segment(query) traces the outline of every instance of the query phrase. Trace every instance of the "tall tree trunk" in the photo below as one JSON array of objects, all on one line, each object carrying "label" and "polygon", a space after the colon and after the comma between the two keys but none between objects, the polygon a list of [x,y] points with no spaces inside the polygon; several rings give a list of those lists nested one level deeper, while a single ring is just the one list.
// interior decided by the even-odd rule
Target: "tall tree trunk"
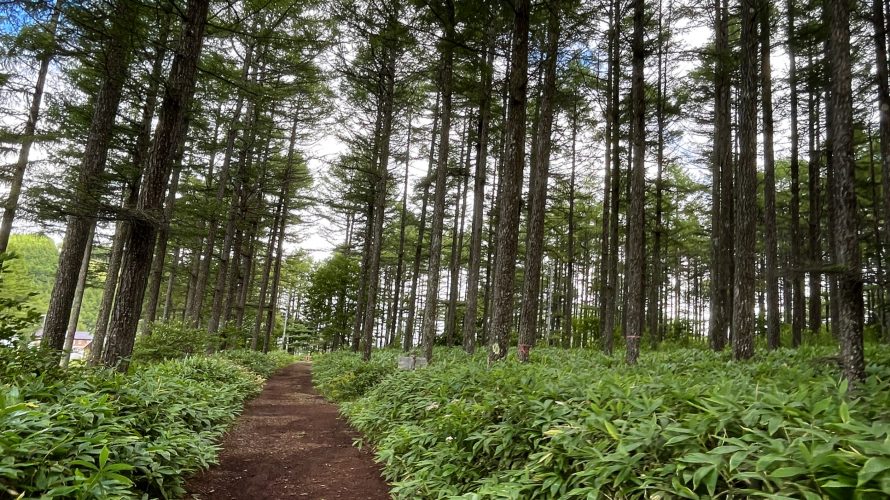
[{"label": "tall tree trunk", "polygon": [[351,349],[354,353],[359,351],[364,321],[364,317],[366,313],[365,305],[367,296],[368,279],[366,270],[368,269],[371,249],[374,212],[374,201],[367,203],[366,212],[366,219],[364,235],[362,246],[362,259],[360,268],[358,288],[358,293],[356,301],[356,308],[352,331],[351,345]]},{"label": "tall tree trunk", "polygon": [[13,170],[8,196],[4,204],[4,211],[0,225],[0,253],[5,252],[7,247],[17,209],[25,174],[29,160],[30,153],[36,134],[36,129],[39,118],[45,84],[49,66],[56,49],[56,36],[63,0],[56,0],[49,22],[46,28],[50,45],[38,55],[39,67],[27,119],[22,136],[22,141],[18,157]]},{"label": "tall tree trunk", "polygon": [[254,317],[254,324],[252,329],[251,346],[251,350],[257,350],[264,313],[265,304],[272,267],[272,262],[275,258],[276,241],[283,203],[283,196],[279,196],[276,206],[272,224],[270,228],[263,268],[260,281],[260,287],[257,302],[257,311]]},{"label": "tall tree trunk", "polygon": [[409,169],[411,157],[411,147],[412,117],[409,110],[407,121],[407,133],[405,157],[405,169],[402,202],[401,207],[400,221],[399,244],[397,256],[397,264],[395,280],[395,287],[393,299],[393,314],[388,329],[390,338],[397,339],[397,334],[401,327],[402,305],[401,307],[402,295],[404,288],[404,269],[405,239],[407,210],[407,197],[409,181]]},{"label": "tall tree trunk", "polygon": [[[455,174],[457,191],[454,204],[454,216],[452,220],[451,237],[451,243],[448,272],[449,273],[448,286],[449,292],[444,327],[445,345],[449,347],[454,346],[454,336],[456,332],[456,305],[459,295],[459,283],[460,261],[458,239],[461,216],[461,202],[462,194],[466,191],[465,187],[466,183],[462,181],[461,176],[464,180],[468,178],[464,173],[460,173],[461,177]],[[470,124],[473,117],[467,117],[457,163],[461,169],[469,169],[471,134]]]},{"label": "tall tree trunk", "polygon": [[491,333],[489,341],[489,363],[506,358],[514,308],[514,286],[522,186],[525,155],[527,85],[528,81],[527,71],[529,44],[530,0],[518,0],[515,6],[511,53],[511,66],[509,76],[508,118],[505,126],[506,150],[501,183],[502,189],[498,202],[497,242],[493,279],[493,298],[491,316]]},{"label": "tall tree trunk", "polygon": [[732,317],[733,249],[733,186],[732,141],[730,125],[731,107],[731,83],[729,66],[731,57],[728,34],[728,9],[725,0],[715,0],[715,46],[716,58],[714,79],[715,97],[715,111],[712,186],[712,253],[711,286],[709,336],[711,348],[716,351],[722,351],[726,345]]},{"label": "tall tree trunk", "polygon": [[[573,331],[574,288],[575,244],[575,201],[577,158],[577,146],[578,118],[577,101],[573,102],[571,144],[571,167],[569,180],[568,219],[567,237],[568,241],[567,247],[566,278],[566,292],[563,311],[564,321],[564,336],[572,339]],[[579,347],[580,342],[573,342],[574,347]]]},{"label": "tall tree trunk", "polygon": [[616,125],[613,120],[612,97],[613,74],[616,70],[611,55],[613,51],[612,47],[615,42],[615,37],[611,32],[615,27],[614,14],[610,9],[610,32],[608,44],[609,63],[607,73],[607,90],[605,118],[606,125],[605,136],[605,158],[603,172],[603,179],[602,230],[600,240],[599,278],[599,292],[597,297],[599,304],[599,310],[598,315],[602,348],[608,352],[607,339],[605,324],[608,316],[609,278],[610,251],[611,217],[611,188],[612,156],[612,136],[615,132]]},{"label": "tall tree trunk", "polygon": [[626,349],[626,360],[628,364],[636,364],[639,353],[639,346],[643,323],[643,316],[645,241],[644,227],[645,221],[645,133],[644,56],[643,34],[644,26],[644,0],[634,0],[633,15],[634,30],[632,44],[632,98],[633,164],[629,180],[630,192],[628,215],[628,252],[626,264],[628,291],[626,296],[627,326],[625,331]]},{"label": "tall tree trunk", "polygon": [[[99,364],[102,360],[108,323],[116,294],[126,235],[129,230],[129,222],[122,220],[118,220],[116,226],[109,258],[100,306],[97,314],[89,360],[89,364],[94,366]],[[139,186],[130,184],[127,189],[128,193],[123,204],[124,209],[135,206]]]},{"label": "tall tree trunk", "polygon": [[174,161],[176,166],[173,170],[167,195],[164,206],[163,218],[159,229],[153,257],[149,274],[148,296],[144,315],[143,332],[150,334],[149,325],[156,320],[160,295],[160,291],[170,234],[170,228],[179,182],[182,166],[183,148],[181,146]]},{"label": "tall tree trunk", "polygon": [[[879,127],[883,209],[884,222],[883,227],[883,247],[885,255],[890,251],[890,83],[888,73],[888,67],[887,44],[888,40],[884,9],[881,0],[873,0],[873,23],[876,57],[876,74],[878,82],[879,106]],[[881,304],[889,297],[890,283],[886,282],[886,277],[878,284],[879,292],[882,296]],[[882,310],[882,323],[885,328],[890,328],[890,311]],[[884,337],[890,339],[890,332],[886,332]]]},{"label": "tall tree trunk", "polygon": [[248,230],[246,236],[248,243],[243,249],[240,261],[240,270],[238,275],[237,298],[234,308],[234,326],[239,330],[243,329],[247,307],[247,303],[253,288],[253,284],[255,277],[255,268],[257,248],[259,243],[258,226],[258,221],[254,218],[251,222]]},{"label": "tall tree trunk", "polygon": [[734,275],[732,344],[734,360],[745,360],[754,355],[754,328],[756,217],[757,219],[756,192],[757,122],[756,118],[757,100],[757,27],[756,0],[741,0],[741,79],[740,83],[739,138],[740,157],[735,170],[734,223],[735,227],[734,248]]},{"label": "tall tree trunk", "polygon": [[790,89],[790,120],[791,132],[790,169],[791,183],[790,187],[791,195],[790,219],[791,225],[791,252],[790,259],[792,287],[792,347],[798,347],[802,339],[802,332],[805,320],[805,303],[803,274],[800,269],[802,264],[801,257],[802,250],[800,224],[800,183],[798,110],[799,106],[798,92],[797,88],[798,80],[796,60],[795,23],[796,13],[795,0],[787,0],[787,15],[788,37],[787,49],[789,56],[789,64],[788,77]]},{"label": "tall tree trunk", "polygon": [[55,280],[44,324],[43,344],[51,349],[61,352],[75,292],[78,272],[88,240],[88,233],[98,210],[99,190],[103,184],[102,177],[105,167],[115,119],[122,95],[123,84],[127,77],[135,35],[134,31],[139,8],[128,0],[119,0],[115,5],[110,29],[101,65],[104,69],[102,82],[95,99],[90,126],[75,186],[71,196],[71,204],[78,212],[69,216]]},{"label": "tall tree trunk", "polygon": [[89,271],[89,265],[91,257],[95,227],[95,220],[89,230],[88,243],[85,249],[82,262],[79,270],[76,288],[71,313],[67,327],[65,340],[63,348],[64,353],[60,363],[63,368],[67,368],[69,364],[77,327],[82,306],[84,293],[86,288],[86,283]]},{"label": "tall tree trunk", "polygon": [[552,127],[554,119],[554,98],[556,91],[556,67],[560,34],[560,0],[550,0],[547,4],[548,15],[547,40],[544,68],[543,86],[540,102],[538,124],[535,145],[530,172],[529,210],[525,262],[525,271],[519,327],[518,356],[520,362],[528,362],[530,348],[536,343],[537,334],[542,260],[543,260],[544,218],[546,209],[547,189],[552,138]]},{"label": "tall tree trunk", "polygon": [[438,295],[439,289],[443,231],[446,197],[451,121],[455,31],[454,18],[454,5],[452,0],[444,0],[445,11],[440,17],[446,35],[440,43],[441,59],[440,90],[442,102],[441,121],[433,203],[433,209],[430,233],[430,249],[426,297],[424,308],[424,322],[422,326],[422,338],[424,354],[428,361],[432,359],[433,348],[437,327]]},{"label": "tall tree trunk", "polygon": [[[380,265],[386,204],[388,173],[393,117],[394,85],[397,55],[394,47],[386,47],[380,77],[380,91],[382,111],[381,115],[382,123],[380,130],[378,161],[376,173],[374,209],[374,222],[367,280],[367,291],[366,312],[363,326],[364,348],[362,354],[365,361],[370,361],[379,283]],[[394,28],[398,21],[398,8],[387,22],[389,27]]]},{"label": "tall tree trunk", "polygon": [[[660,294],[662,279],[662,234],[664,230],[663,225],[663,180],[665,135],[665,114],[666,84],[667,78],[663,44],[658,45],[658,70],[656,114],[657,128],[657,171],[655,185],[655,228],[653,233],[652,258],[652,271],[648,286],[648,313],[647,321],[650,343],[653,348],[661,341],[660,335],[659,316],[661,307]],[[661,3],[659,0],[658,17],[659,34],[663,32],[662,11]]]},{"label": "tall tree trunk", "polygon": [[175,155],[186,134],[186,117],[194,92],[197,73],[197,66],[201,51],[209,4],[209,0],[189,0],[183,21],[183,27],[178,49],[174,57],[154,136],[151,155],[139,199],[138,208],[141,215],[134,218],[127,244],[128,264],[122,271],[119,296],[112,315],[109,331],[109,344],[103,359],[106,366],[116,366],[119,370],[126,371],[132,350],[148,276],[157,229],[155,221],[162,216],[164,197]]},{"label": "tall tree trunk", "polygon": [[830,34],[829,49],[831,96],[831,143],[835,185],[832,195],[835,200],[836,226],[833,234],[837,251],[838,285],[837,295],[831,298],[838,303],[838,317],[842,359],[845,377],[853,383],[865,380],[865,367],[863,351],[863,286],[861,272],[858,230],[858,206],[855,188],[855,166],[853,136],[852,82],[850,46],[850,3],[846,0],[827,0]]},{"label": "tall tree trunk", "polygon": [[[821,169],[821,157],[818,133],[819,127],[819,101],[818,92],[811,83],[809,90],[808,107],[809,117],[808,121],[809,135],[808,190],[808,201],[809,205],[808,216],[808,248],[810,273],[809,282],[809,328],[813,336],[818,335],[821,327],[822,294],[821,277],[822,256],[821,239],[821,218],[822,210],[820,173]],[[810,65],[812,69],[812,58],[810,58]]]},{"label": "tall tree trunk", "polygon": [[759,7],[761,66],[761,89],[764,150],[764,236],[766,273],[765,271],[766,285],[767,343],[769,350],[780,348],[780,322],[778,275],[778,241],[776,217],[776,196],[775,157],[773,140],[774,132],[771,65],[770,57],[771,45],[771,24],[770,19],[771,3],[765,0],[761,0]]},{"label": "tall tree trunk", "polygon": [[[375,211],[375,184],[372,184],[367,201],[362,257],[360,268],[358,294],[356,302],[356,312],[353,323],[352,342],[351,347],[354,352],[358,352],[363,335],[365,317],[368,313],[366,306],[368,291],[368,276],[370,268],[371,250],[373,238]],[[366,175],[374,175],[378,166],[383,122],[383,105],[379,100],[383,99],[382,92],[378,87],[376,97],[378,99],[370,158]],[[371,178],[364,181],[371,184]]]},{"label": "tall tree trunk", "polygon": [[876,275],[875,304],[871,310],[876,317],[879,330],[879,338],[885,342],[890,340],[890,317],[887,310],[888,305],[882,285],[885,281],[885,257],[887,248],[880,244],[881,233],[880,222],[880,197],[878,193],[877,173],[874,158],[874,140],[871,125],[868,130],[871,197],[873,211],[872,238],[879,243],[876,247]]},{"label": "tall tree trunk", "polygon": [[607,277],[603,297],[604,306],[602,320],[603,349],[607,354],[611,355],[613,348],[616,311],[616,298],[618,283],[618,261],[620,190],[620,109],[619,105],[620,89],[620,44],[621,6],[619,0],[614,1],[611,8],[613,14],[611,32],[612,44],[612,52],[610,56],[610,66],[612,74],[612,79],[610,91],[611,127],[611,151],[612,171],[610,177],[611,189],[610,198],[611,206],[609,210],[609,244],[608,261],[604,263],[607,270]]},{"label": "tall tree trunk", "polygon": [[459,198],[463,201],[455,203],[455,219],[453,233],[451,254],[449,302],[446,320],[446,343],[449,347],[454,345],[454,340],[457,330],[457,305],[460,299],[460,274],[466,211],[470,161],[470,138],[469,124],[466,143],[467,150],[462,187],[459,183]]},{"label": "tall tree trunk", "polygon": [[471,228],[467,290],[463,328],[464,349],[471,354],[475,352],[476,345],[479,283],[482,249],[482,232],[484,221],[484,207],[490,119],[491,115],[492,74],[495,51],[493,37],[489,34],[486,48],[485,59],[481,69],[481,80],[482,96],[478,118],[476,142],[476,161],[474,175],[473,218]]},{"label": "tall tree trunk", "polygon": [[[281,277],[281,267],[284,254],[283,248],[290,207],[290,200],[292,193],[294,160],[299,118],[295,117],[291,126],[285,173],[280,196],[282,203],[281,213],[278,226],[277,245],[272,281],[271,295],[267,309],[263,347],[263,352],[268,352],[270,348],[270,340],[275,324]],[[289,299],[285,316],[284,335],[284,348],[286,352],[288,347],[287,336],[287,322],[291,309],[291,303]],[[340,303],[345,302],[345,297],[341,297]]]},{"label": "tall tree trunk", "polygon": [[424,234],[426,229],[426,220],[432,170],[435,156],[435,147],[438,130],[440,112],[439,107],[441,94],[437,94],[436,102],[433,112],[433,119],[428,162],[427,174],[421,182],[425,185],[422,201],[421,215],[418,230],[417,240],[415,244],[415,253],[412,266],[412,278],[408,302],[408,309],[402,349],[407,352],[413,347],[417,301],[417,291],[420,272],[420,264],[422,256]]}]

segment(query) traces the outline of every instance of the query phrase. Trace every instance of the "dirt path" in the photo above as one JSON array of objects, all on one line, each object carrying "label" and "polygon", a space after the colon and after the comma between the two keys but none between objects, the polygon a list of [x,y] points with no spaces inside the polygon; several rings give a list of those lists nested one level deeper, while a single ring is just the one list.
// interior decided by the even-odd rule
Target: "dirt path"
[{"label": "dirt path", "polygon": [[358,434],[339,418],[336,406],[328,403],[314,391],[311,381],[311,364],[297,363],[283,369],[269,379],[262,393],[248,404],[236,423],[224,438],[219,464],[189,481],[187,499],[225,499],[264,500],[297,498],[319,500],[389,499],[388,489],[369,452],[353,448],[352,441]]}]

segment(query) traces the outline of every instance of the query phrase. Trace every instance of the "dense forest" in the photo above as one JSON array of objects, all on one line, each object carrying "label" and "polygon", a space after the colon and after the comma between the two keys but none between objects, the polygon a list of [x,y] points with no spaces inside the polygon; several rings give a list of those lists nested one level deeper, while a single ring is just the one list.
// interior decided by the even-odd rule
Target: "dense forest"
[{"label": "dense forest", "polygon": [[[304,344],[319,349],[421,346],[429,358],[433,344],[489,346],[493,361],[518,344],[523,358],[534,344],[626,349],[629,363],[643,344],[707,341],[715,351],[730,345],[737,359],[752,357],[756,338],[770,349],[828,335],[839,340],[850,378],[862,378],[861,339],[890,339],[885,250],[888,238],[890,143],[885,5],[801,3],[570,2],[566,0],[532,5],[477,2],[240,2],[223,4],[14,2],[3,7],[3,91],[7,196],[0,247],[7,249],[12,228],[63,237],[53,284],[45,286],[45,271],[38,271],[35,306],[45,314],[45,344],[61,350],[72,311],[87,310],[98,341],[96,360],[113,366],[129,355],[139,326],[174,319],[212,334],[224,347],[227,335],[248,336],[251,347],[267,346],[286,315]],[[333,248],[327,253],[305,253],[323,237]]]},{"label": "dense forest", "polygon": [[[0,349],[41,344],[40,362],[67,366],[77,330],[87,330],[93,339],[82,364],[123,372],[179,356],[231,352],[257,364],[249,351],[329,352],[318,380],[325,396],[346,403],[380,382],[379,390],[344,411],[378,446],[387,471],[406,499],[481,491],[498,498],[497,481],[523,483],[508,473],[517,463],[489,465],[493,472],[426,487],[412,482],[412,465],[385,462],[397,447],[381,412],[405,396],[389,378],[396,350],[427,359],[431,375],[402,382],[427,389],[451,376],[476,381],[481,395],[496,372],[518,386],[535,384],[520,369],[549,378],[561,364],[589,365],[591,372],[559,387],[571,394],[594,374],[622,388],[680,371],[688,357],[689,377],[717,371],[753,382],[773,370],[779,394],[826,372],[844,384],[832,407],[848,425],[846,398],[873,392],[856,417],[886,427],[886,345],[890,340],[890,159],[889,3],[840,0],[538,0],[86,0],[19,0],[0,3],[0,163],[5,202],[0,232]],[[689,498],[750,483],[752,477],[720,475],[715,464],[669,491]],[[857,491],[890,493],[886,439],[883,452],[859,450],[870,476],[858,475]],[[571,496],[569,483],[540,479],[505,496]],[[614,489],[577,490],[577,496],[652,494],[653,490],[625,490],[616,479]],[[830,474],[808,471],[821,488],[771,493],[820,498]],[[639,427],[605,418],[602,431],[614,438]],[[489,375],[461,372],[461,362],[483,366]],[[338,386],[341,370],[363,389]],[[244,388],[230,402],[235,407],[252,391]],[[724,387],[723,398],[748,397]]]}]

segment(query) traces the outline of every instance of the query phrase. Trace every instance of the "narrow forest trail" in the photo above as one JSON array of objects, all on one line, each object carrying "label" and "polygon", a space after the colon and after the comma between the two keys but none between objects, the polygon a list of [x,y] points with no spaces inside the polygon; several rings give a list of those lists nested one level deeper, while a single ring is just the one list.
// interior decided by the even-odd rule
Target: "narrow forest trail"
[{"label": "narrow forest trail", "polygon": [[310,363],[296,363],[281,370],[268,380],[262,393],[247,405],[244,412],[224,438],[219,464],[190,480],[187,485],[189,499],[244,499],[257,500],[295,498],[318,500],[389,499],[388,489],[371,455],[352,446],[352,439],[358,435],[339,417],[337,407],[324,400],[312,387]]}]

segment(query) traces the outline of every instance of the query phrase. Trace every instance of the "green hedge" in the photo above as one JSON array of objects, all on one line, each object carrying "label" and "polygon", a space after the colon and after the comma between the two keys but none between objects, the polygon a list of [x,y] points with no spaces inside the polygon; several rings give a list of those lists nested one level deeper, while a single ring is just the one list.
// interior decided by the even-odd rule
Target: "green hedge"
[{"label": "green hedge", "polygon": [[105,370],[78,368],[62,371],[52,367],[41,354],[34,351],[0,348],[1,381],[0,390],[0,495],[49,498],[176,498],[184,494],[183,482],[190,474],[206,468],[215,461],[218,451],[217,440],[241,410],[244,400],[261,391],[264,376],[291,359],[282,356],[266,357],[260,362],[261,354],[228,353],[175,360],[144,366],[125,375]]},{"label": "green hedge", "polygon": [[[851,395],[828,348],[777,351],[749,363],[733,363],[727,355],[692,349],[643,354],[638,367],[626,367],[622,359],[588,351],[548,349],[533,350],[531,364],[521,365],[512,360],[487,368],[484,353],[457,363],[453,359],[416,372],[390,372],[361,398],[341,405],[353,425],[373,441],[396,498],[651,498],[880,498],[890,494],[890,357],[883,346],[867,349],[869,381]],[[354,376],[363,388],[372,380],[361,371],[349,374],[358,364],[351,354],[336,354],[324,359],[324,369],[316,371],[320,386],[336,387]],[[328,395],[354,395],[339,387]]]}]

